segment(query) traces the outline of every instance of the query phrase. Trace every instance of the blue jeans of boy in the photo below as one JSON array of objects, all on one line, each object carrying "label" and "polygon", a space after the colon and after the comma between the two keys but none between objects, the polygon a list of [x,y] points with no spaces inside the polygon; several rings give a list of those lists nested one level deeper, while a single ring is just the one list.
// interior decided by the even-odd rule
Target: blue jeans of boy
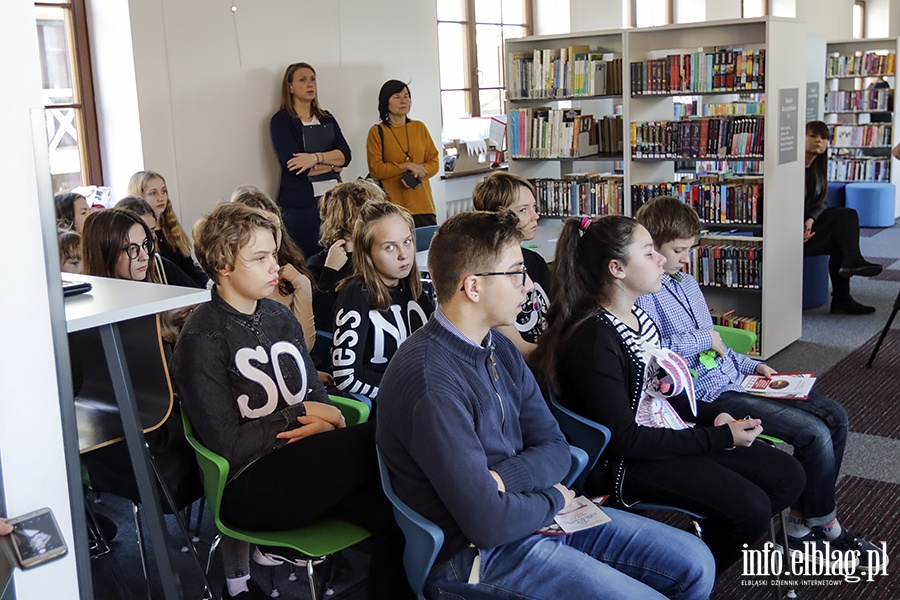
[{"label": "blue jeans of boy", "polygon": [[739,419],[746,415],[761,419],[764,433],[780,438],[794,447],[794,456],[802,465],[806,474],[806,485],[800,497],[791,507],[802,512],[808,526],[823,526],[828,524],[836,517],[835,484],[840,470],[848,434],[848,415],[840,404],[824,396],[812,393],[807,400],[784,400],[757,396],[740,392],[727,391],[720,394],[713,405]]},{"label": "blue jeans of boy", "polygon": [[577,599],[632,600],[655,599],[700,600],[708,597],[714,583],[715,567],[711,553],[702,541],[687,533],[640,516],[604,507],[604,511],[612,518],[611,522],[569,536],[533,535],[499,547],[480,550],[481,563],[477,573],[478,583],[468,583],[473,563],[480,551],[474,548],[465,548],[448,561],[436,567],[425,584],[429,598],[475,600],[483,598],[497,598],[545,600]]}]

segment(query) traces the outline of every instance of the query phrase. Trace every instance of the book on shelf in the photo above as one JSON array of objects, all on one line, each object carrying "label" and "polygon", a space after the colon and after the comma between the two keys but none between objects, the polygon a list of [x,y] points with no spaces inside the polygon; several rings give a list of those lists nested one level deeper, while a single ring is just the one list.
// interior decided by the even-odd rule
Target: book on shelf
[{"label": "book on shelf", "polygon": [[870,158],[861,157],[857,158],[831,158],[828,163],[828,180],[836,182],[859,182],[863,181],[874,182],[890,182],[891,160],[883,158]]},{"label": "book on shelf", "polygon": [[894,75],[896,59],[894,52],[874,51],[844,55],[836,54],[828,57],[826,77],[864,77]]},{"label": "book on shelf", "polygon": [[717,325],[741,329],[749,331],[757,335],[757,340],[747,353],[751,355],[758,354],[761,346],[762,334],[761,319],[745,316],[737,315],[734,310],[723,311],[714,309],[710,309],[710,314],[714,325]]},{"label": "book on shelf", "polygon": [[763,90],[765,86],[765,49],[722,48],[712,51],[700,50],[686,54],[671,54],[663,58],[656,58],[630,63],[632,96],[681,93],[736,92]]},{"label": "book on shelf", "polygon": [[673,196],[688,204],[695,210],[702,221],[717,224],[762,224],[762,215],[763,179],[758,177],[725,179],[720,176],[706,176],[677,182],[649,183],[638,183],[631,186],[632,215],[650,199],[660,196]]},{"label": "book on shelf", "polygon": [[741,101],[729,103],[701,103],[696,100],[688,102],[675,102],[673,119],[678,120],[700,116],[723,116],[727,115],[742,116],[760,116],[765,114],[765,101]]},{"label": "book on shelf", "polygon": [[869,124],[865,125],[835,125],[832,131],[831,148],[849,147],[880,147],[891,146],[892,126],[888,124]]},{"label": "book on shelf", "polygon": [[742,388],[749,393],[766,397],[786,399],[807,400],[816,379],[813,372],[798,372],[796,373],[778,373],[768,378],[761,375],[750,374],[746,375],[741,383]]},{"label": "book on shelf", "polygon": [[825,112],[880,112],[893,111],[892,90],[888,88],[851,91],[829,91],[825,97]]},{"label": "book on shelf", "polygon": [[536,210],[540,215],[561,217],[565,216],[582,215],[600,216],[610,214],[624,214],[624,181],[622,176],[596,173],[572,173],[561,179],[538,178],[530,180],[535,187]]},{"label": "book on shelf", "polygon": [[622,94],[622,60],[609,53],[591,49],[588,45],[571,45],[566,47],[537,49],[529,52],[515,51],[508,53],[508,73],[507,92],[509,100],[538,99],[558,99]]},{"label": "book on shelf", "polygon": [[675,121],[631,122],[631,137],[632,157],[656,159],[685,157],[690,158],[762,158],[764,146],[764,117],[752,116],[724,116],[695,118]]},{"label": "book on shelf", "polygon": [[581,109],[555,109],[548,107],[512,109],[508,114],[509,128],[508,147],[512,158],[535,158],[542,159],[575,158],[594,155],[598,152],[598,134],[594,117],[590,115],[581,115]]},{"label": "book on shelf", "polygon": [[724,243],[701,238],[699,246],[691,249],[691,260],[689,264],[689,271],[697,280],[700,286],[751,289],[760,289],[762,278],[762,246],[758,241],[737,239]]}]

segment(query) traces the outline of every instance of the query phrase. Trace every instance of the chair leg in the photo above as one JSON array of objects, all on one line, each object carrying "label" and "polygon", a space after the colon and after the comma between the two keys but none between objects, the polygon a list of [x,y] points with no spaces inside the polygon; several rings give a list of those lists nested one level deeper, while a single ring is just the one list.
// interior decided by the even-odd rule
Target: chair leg
[{"label": "chair leg", "polygon": [[[784,509],[780,514],[782,532],[783,554],[783,561],[785,565],[789,564],[789,552],[786,516],[788,509]],[[789,586],[785,594],[784,598],[793,599],[799,597],[796,591],[793,587]]]},{"label": "chair leg", "polygon": [[148,600],[152,600],[152,594],[149,576],[145,544],[143,540],[140,512],[140,505],[136,503],[133,503],[133,513],[136,531],[136,535],[144,578],[147,588],[147,596]]},{"label": "chair leg", "polygon": [[200,531],[202,519],[205,507],[205,496],[201,496],[199,500],[199,504],[198,508],[196,524],[194,532],[192,539],[192,542],[197,543],[200,541]]},{"label": "chair leg", "polygon": [[290,563],[288,564],[289,568],[289,572],[288,581],[292,582],[297,580],[297,576],[295,572],[294,565]]},{"label": "chair leg", "polygon": [[221,542],[222,538],[221,534],[217,534],[214,539],[211,545],[209,550],[207,563],[205,572],[208,574],[210,572],[213,558],[216,550]]},{"label": "chair leg", "polygon": [[[275,571],[275,567],[269,567],[271,586],[272,590],[270,594],[271,597],[276,598],[280,595],[280,591],[278,589],[276,584]],[[312,599],[315,600],[315,598]]]},{"label": "chair leg", "polygon": [[885,326],[882,331],[868,360],[865,364],[866,368],[871,368],[878,352],[888,331],[889,331],[893,321],[900,309],[897,304],[900,304],[900,293],[898,293],[898,298],[895,303],[894,307]]},{"label": "chair leg", "polygon": [[313,561],[312,557],[309,557],[307,564],[307,572],[310,588],[311,600],[317,600],[318,598],[316,586]]}]

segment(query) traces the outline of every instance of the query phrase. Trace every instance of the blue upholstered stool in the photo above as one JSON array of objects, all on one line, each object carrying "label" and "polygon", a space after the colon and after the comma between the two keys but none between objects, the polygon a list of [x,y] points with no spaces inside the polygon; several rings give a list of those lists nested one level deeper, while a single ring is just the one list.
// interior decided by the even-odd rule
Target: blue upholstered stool
[{"label": "blue upholstered stool", "polygon": [[826,207],[844,207],[846,202],[846,182],[828,182],[827,201]]},{"label": "blue upholstered stool", "polygon": [[824,305],[828,301],[829,279],[829,256],[824,254],[819,256],[806,256],[803,261],[802,290],[802,309],[806,310]]},{"label": "blue upholstered stool", "polygon": [[860,227],[890,227],[894,225],[894,214],[896,190],[894,184],[889,183],[860,182],[846,184],[846,207],[855,209],[859,216]]}]

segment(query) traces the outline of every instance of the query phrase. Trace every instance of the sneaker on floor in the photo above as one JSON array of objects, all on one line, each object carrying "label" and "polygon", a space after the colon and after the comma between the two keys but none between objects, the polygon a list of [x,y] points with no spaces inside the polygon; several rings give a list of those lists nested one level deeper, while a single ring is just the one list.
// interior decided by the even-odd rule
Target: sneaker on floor
[{"label": "sneaker on floor", "polygon": [[840,276],[845,277],[857,276],[872,277],[879,275],[883,269],[882,265],[863,260],[862,262],[840,267],[839,272]]},{"label": "sneaker on floor", "polygon": [[[262,546],[257,546],[253,554],[253,561],[262,566],[277,566],[286,563],[292,564],[298,567],[306,568],[308,560],[306,556],[288,547]],[[324,560],[320,559],[313,562],[314,567],[325,561]]]},{"label": "sneaker on floor", "polygon": [[858,551],[857,558],[853,561],[857,563],[857,568],[866,569],[874,566],[876,567],[885,565],[887,557],[882,556],[880,559],[875,559],[883,550],[847,528],[843,528],[841,533],[838,538],[830,542],[831,548],[844,552],[849,551]]},{"label": "sneaker on floor", "polygon": [[867,314],[875,313],[875,307],[865,305],[858,302],[851,297],[844,298],[833,298],[831,305],[831,313],[838,314],[854,314],[858,315]]},{"label": "sneaker on floor", "polygon": [[271,597],[260,589],[257,583],[251,579],[247,581],[248,590],[242,592],[235,596],[230,596],[228,591],[227,582],[223,587],[221,597],[223,600],[227,600],[233,598],[239,600],[267,600]]},{"label": "sneaker on floor", "polygon": [[[822,538],[814,532],[810,531],[805,536],[797,537],[788,535],[788,545],[791,555],[800,555],[804,556],[804,561],[823,565],[830,562],[828,555],[827,549]],[[775,548],[780,551],[781,546],[776,543]],[[778,540],[783,539],[783,536],[778,536]]]}]

